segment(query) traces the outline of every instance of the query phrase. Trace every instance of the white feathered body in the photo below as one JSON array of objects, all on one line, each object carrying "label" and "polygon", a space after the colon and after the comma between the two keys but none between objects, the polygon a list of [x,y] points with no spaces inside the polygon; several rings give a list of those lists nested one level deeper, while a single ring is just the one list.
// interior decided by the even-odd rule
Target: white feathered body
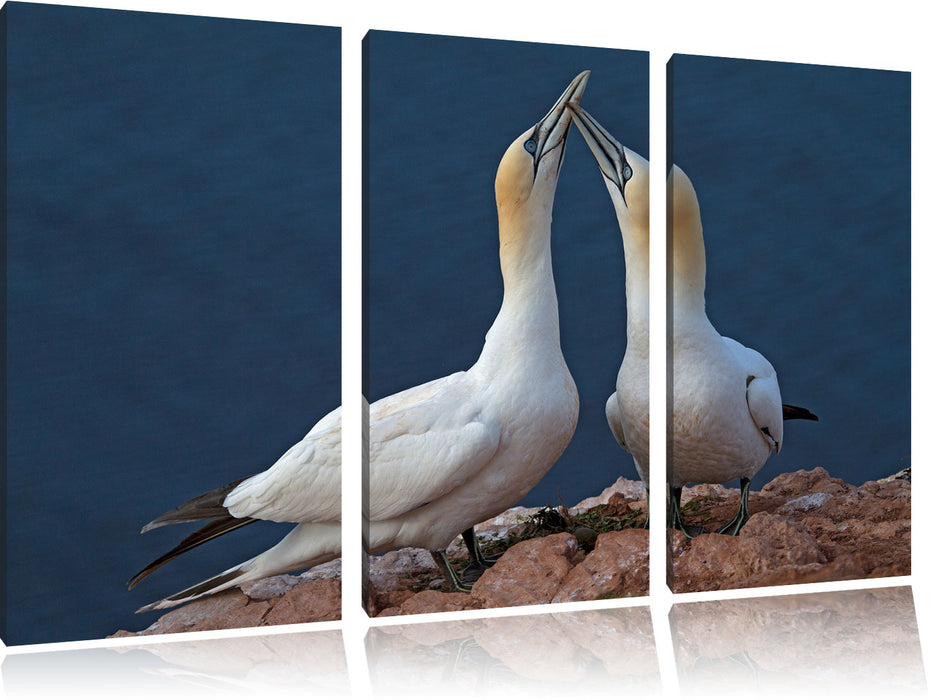
[{"label": "white feathered body", "polygon": [[[750,478],[762,467],[772,451],[778,451],[782,442],[783,420],[779,387],[773,367],[761,354],[721,335],[705,319],[705,323],[691,322],[676,326],[673,351],[673,388],[669,430],[671,448],[669,481],[671,486],[682,486],[689,483],[724,483],[742,477]],[[766,428],[771,436],[766,435],[761,428]]]},{"label": "white feathered body", "polygon": [[[771,453],[780,451],[783,435],[782,405],[776,372],[761,354],[717,333],[705,313],[705,255],[698,201],[688,177],[674,165],[670,182],[673,223],[673,264],[670,359],[672,372],[667,432],[669,449],[668,482],[672,487],[693,483],[724,483],[740,477],[750,478],[761,468]],[[626,206],[619,190],[607,182],[623,237],[627,279],[627,346],[614,389],[605,407],[610,428],[621,445],[631,453],[643,483],[649,483],[649,229],[646,215],[648,162],[626,147],[623,152],[634,173],[626,186],[629,198]]]},{"label": "white feathered body", "polygon": [[[318,421],[303,438],[280,457],[270,468],[243,481],[225,498],[224,505],[234,517],[248,517],[279,522],[304,522],[340,521],[341,487],[341,409],[337,408]],[[315,494],[316,498],[309,498],[309,494]]]},{"label": "white feathered body", "polygon": [[560,353],[541,364],[530,362],[528,357],[505,358],[493,374],[483,358],[474,367],[377,402],[371,409],[370,476],[370,550],[373,554],[404,546],[413,546],[436,550],[443,549],[462,531],[515,505],[537,484],[566,448],[574,431],[578,414],[578,398],[574,383]]},{"label": "white feathered body", "polygon": [[649,484],[649,365],[646,355],[646,343],[641,346],[629,341],[616,381],[616,390],[609,398],[606,407],[606,416],[613,434],[624,449],[631,453],[638,475],[645,484]]}]

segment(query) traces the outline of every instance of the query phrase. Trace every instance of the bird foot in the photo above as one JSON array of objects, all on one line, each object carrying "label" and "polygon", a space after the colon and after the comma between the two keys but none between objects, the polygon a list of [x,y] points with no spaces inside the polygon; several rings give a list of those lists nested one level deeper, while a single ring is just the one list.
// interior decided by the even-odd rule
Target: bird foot
[{"label": "bird foot", "polygon": [[465,581],[456,573],[443,550],[431,551],[432,556],[450,588],[454,592],[470,593],[473,581]]},{"label": "bird foot", "polygon": [[480,563],[486,568],[491,568],[499,559],[503,553],[499,553],[494,555],[484,555],[480,556]]},{"label": "bird foot", "polygon": [[464,593],[468,594],[471,592],[474,581],[465,581],[460,579],[456,582],[449,582],[449,586],[452,592],[457,593]]},{"label": "bird foot", "polygon": [[706,532],[702,526],[689,525],[684,525],[682,532],[690,539],[692,539]]},{"label": "bird foot", "polygon": [[680,519],[680,522],[676,524],[670,524],[670,528],[682,532],[688,539],[692,539],[706,532],[704,528],[700,526],[690,525],[685,524]]},{"label": "bird foot", "polygon": [[747,518],[740,519],[736,517],[717,530],[718,534],[733,536],[738,536],[745,523],[747,522]]},{"label": "bird foot", "polygon": [[489,567],[473,563],[470,564],[463,570],[460,578],[462,583],[470,588],[473,583],[477,581],[480,577]]}]

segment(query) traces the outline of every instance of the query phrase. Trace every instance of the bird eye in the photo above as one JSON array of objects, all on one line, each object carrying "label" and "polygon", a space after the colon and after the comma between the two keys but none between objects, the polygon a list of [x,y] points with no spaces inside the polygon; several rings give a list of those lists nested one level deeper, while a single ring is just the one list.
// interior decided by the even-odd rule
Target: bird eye
[{"label": "bird eye", "polygon": [[531,138],[524,143],[524,147],[527,152],[531,154],[535,154],[537,147],[537,142]]},{"label": "bird eye", "polygon": [[625,181],[629,180],[632,176],[633,172],[630,166],[625,165],[622,171],[623,177]]}]

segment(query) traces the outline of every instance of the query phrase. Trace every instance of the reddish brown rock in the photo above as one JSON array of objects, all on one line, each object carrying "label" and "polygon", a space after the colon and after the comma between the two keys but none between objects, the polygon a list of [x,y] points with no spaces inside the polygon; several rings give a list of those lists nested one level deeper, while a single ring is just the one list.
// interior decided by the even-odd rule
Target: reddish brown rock
[{"label": "reddish brown rock", "polygon": [[400,607],[400,614],[413,614],[437,612],[447,612],[471,609],[476,606],[468,594],[459,592],[447,593],[431,590],[426,590],[411,596],[406,599]]},{"label": "reddish brown rock", "polygon": [[566,532],[521,542],[508,549],[492,568],[486,571],[473,586],[471,597],[477,599],[483,607],[498,607],[547,603],[556,595],[563,579],[574,566],[577,552],[576,538]]},{"label": "reddish brown rock", "polygon": [[841,479],[831,477],[825,469],[818,467],[811,470],[800,470],[779,475],[760,490],[763,495],[772,495],[793,498],[816,493],[827,493],[838,495],[855,490],[855,487],[847,484]]},{"label": "reddish brown rock", "polygon": [[[215,630],[259,626],[273,605],[267,601],[252,601],[236,588],[194,602],[166,613],[148,628],[135,634],[146,635]],[[132,633],[123,634],[117,633],[121,636],[137,636]]]},{"label": "reddish brown rock", "polygon": [[245,587],[251,596],[237,587],[190,603],[167,612],[147,628],[138,632],[119,631],[111,637],[143,636],[172,633],[242,628],[334,620],[340,619],[341,603],[340,579],[332,578],[317,579],[313,576],[279,576],[261,580]]},{"label": "reddish brown rock", "polygon": [[558,592],[553,598],[553,602],[563,602],[647,595],[649,580],[648,555],[648,531],[644,529],[628,529],[622,531],[603,533],[598,536],[594,550],[565,577]]},{"label": "reddish brown rock", "polygon": [[[751,517],[736,539],[707,533],[688,541],[683,534],[670,532],[670,586],[677,592],[803,583],[910,574],[910,482],[904,478],[890,478],[856,487],[830,475],[823,468],[780,475],[750,497]],[[694,486],[684,504],[693,503],[685,512],[687,522],[713,530],[732,517],[740,497],[739,490],[709,490],[693,493]]]},{"label": "reddish brown rock", "polygon": [[816,540],[798,523],[788,518],[761,513],[754,515],[738,537],[707,533],[693,539],[683,555],[675,561],[673,569],[676,580],[692,586],[692,590],[717,590],[725,580],[743,580],[768,572],[781,572],[785,569],[823,563],[825,559]]},{"label": "reddish brown rock", "polygon": [[387,596],[390,606],[397,607],[401,606],[405,601],[416,594],[416,592],[411,590],[395,590],[389,592]]},{"label": "reddish brown rock", "polygon": [[290,624],[302,621],[328,621],[340,619],[341,601],[341,588],[340,581],[333,579],[326,579],[296,585],[279,598],[263,621],[264,625]]}]

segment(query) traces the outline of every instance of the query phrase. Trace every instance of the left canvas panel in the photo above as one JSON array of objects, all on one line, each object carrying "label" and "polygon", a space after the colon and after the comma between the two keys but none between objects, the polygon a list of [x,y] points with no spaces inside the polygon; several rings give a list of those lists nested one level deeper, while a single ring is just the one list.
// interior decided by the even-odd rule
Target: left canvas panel
[{"label": "left canvas panel", "polygon": [[[3,641],[14,645],[101,638],[122,630],[170,632],[337,619],[340,614],[339,531],[340,365],[340,31],[335,28],[14,3],[2,8],[6,55],[6,194],[3,241],[6,298],[4,484],[6,492]],[[181,554],[128,591],[128,579],[180,543]],[[170,526],[139,534],[143,526],[195,496],[216,493],[168,518]],[[313,479],[316,503],[286,498],[299,478]],[[214,584],[195,589],[188,613],[172,595],[224,573]],[[271,549],[301,523],[312,520],[277,549]],[[166,601],[166,609],[134,612],[157,601]]]}]

